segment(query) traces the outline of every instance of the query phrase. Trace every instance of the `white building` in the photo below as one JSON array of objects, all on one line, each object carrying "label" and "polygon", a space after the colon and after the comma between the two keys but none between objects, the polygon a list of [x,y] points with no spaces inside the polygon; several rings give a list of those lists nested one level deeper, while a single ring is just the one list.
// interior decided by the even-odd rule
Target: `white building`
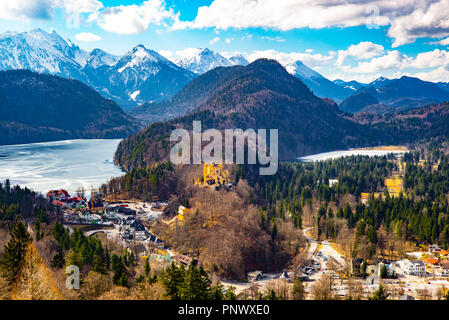
[{"label": "white building", "polygon": [[425,265],[423,261],[411,261],[407,259],[403,260],[397,262],[398,265],[404,274],[418,276],[423,276],[425,273]]}]

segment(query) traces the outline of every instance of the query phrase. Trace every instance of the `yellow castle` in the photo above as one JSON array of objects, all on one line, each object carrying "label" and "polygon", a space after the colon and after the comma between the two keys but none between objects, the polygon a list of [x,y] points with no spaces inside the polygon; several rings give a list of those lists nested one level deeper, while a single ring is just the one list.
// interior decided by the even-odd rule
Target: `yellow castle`
[{"label": "yellow castle", "polygon": [[223,185],[230,182],[229,171],[223,169],[223,164],[212,163],[210,164],[204,163],[203,168],[203,182],[198,178],[195,183],[201,186],[215,185],[215,184],[219,185]]}]

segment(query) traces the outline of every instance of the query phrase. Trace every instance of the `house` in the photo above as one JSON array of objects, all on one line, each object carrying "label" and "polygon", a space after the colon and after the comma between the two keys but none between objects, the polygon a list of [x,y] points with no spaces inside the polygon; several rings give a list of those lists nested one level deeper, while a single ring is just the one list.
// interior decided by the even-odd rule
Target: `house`
[{"label": "house", "polygon": [[338,184],[339,180],[337,179],[329,179],[329,187],[331,187],[337,184]]},{"label": "house", "polygon": [[193,258],[180,254],[173,257],[173,260],[179,264],[183,264],[184,266],[188,266],[192,263],[194,262]]},{"label": "house", "polygon": [[254,272],[249,272],[247,275],[248,280],[251,281],[257,281],[262,279],[263,277],[263,272],[261,271],[252,271]]},{"label": "house", "polygon": [[352,260],[351,258],[350,268],[350,272],[352,276],[360,276],[361,274],[361,266],[363,262],[363,259],[359,258],[353,258]]},{"label": "house", "polygon": [[430,252],[434,252],[441,251],[441,249],[438,245],[434,244],[433,244],[429,246],[429,250]]},{"label": "house", "polygon": [[70,195],[66,190],[62,189],[60,190],[51,190],[46,194],[47,199],[62,201],[66,202],[65,201],[70,198]]},{"label": "house", "polygon": [[448,256],[449,252],[443,249],[438,252],[441,256],[445,257]]},{"label": "house", "polygon": [[441,274],[444,276],[449,276],[449,262],[446,258],[445,260],[441,261]]},{"label": "house", "polygon": [[378,274],[378,266],[376,265],[367,265],[366,272],[367,275],[376,274]]},{"label": "house", "polygon": [[284,271],[281,275],[280,278],[280,279],[285,280],[289,282],[291,281],[291,279],[288,274],[288,273]]},{"label": "house", "polygon": [[425,265],[423,261],[411,261],[407,259],[398,262],[398,265],[401,269],[404,274],[419,276],[423,276],[425,273]]},{"label": "house", "polygon": [[391,262],[387,260],[380,262],[377,267],[377,271],[378,277],[381,277],[382,268],[385,266],[387,273],[387,277],[395,277],[396,275],[395,269],[396,265],[394,262]]},{"label": "house", "polygon": [[438,259],[433,258],[429,258],[427,259],[423,259],[423,262],[427,265],[434,266],[439,264],[439,263]]}]

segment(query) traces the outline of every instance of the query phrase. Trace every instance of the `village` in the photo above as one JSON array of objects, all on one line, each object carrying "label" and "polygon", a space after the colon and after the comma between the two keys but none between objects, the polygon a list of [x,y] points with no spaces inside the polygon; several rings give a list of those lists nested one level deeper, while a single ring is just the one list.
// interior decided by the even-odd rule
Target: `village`
[{"label": "village", "polygon": [[[378,289],[381,284],[391,293],[393,299],[412,300],[417,299],[434,298],[449,288],[449,248],[441,248],[437,245],[421,246],[420,251],[406,252],[406,258],[401,260],[381,259],[370,261],[355,258],[349,259],[340,253],[336,245],[328,241],[319,241],[312,235],[311,228],[306,228],[302,230],[307,243],[307,263],[299,265],[297,269],[286,269],[277,273],[265,274],[258,270],[247,272],[247,282],[238,282],[221,279],[225,288],[234,287],[237,294],[248,295],[255,290],[265,291],[269,288],[282,285],[291,285],[296,276],[302,279],[307,299],[313,299],[313,286],[324,278],[329,279],[333,298],[343,299],[356,292],[361,297],[366,298]],[[197,259],[176,252],[151,231],[151,224],[157,219],[170,226],[183,223],[187,215],[191,214],[191,209],[179,205],[175,216],[165,220],[162,215],[167,202],[148,202],[103,198],[99,192],[92,192],[89,200],[79,194],[73,197],[65,190],[53,190],[48,192],[47,199],[60,208],[64,224],[68,227],[86,227],[85,233],[88,237],[98,233],[104,233],[108,238],[116,241],[129,250],[137,250],[139,256],[163,267],[173,262],[186,266],[197,263]],[[203,175],[194,182],[200,188],[222,189],[230,190],[233,186],[228,173],[221,164],[204,164]],[[400,168],[384,181],[390,196],[397,196],[403,191],[402,180],[404,165],[400,157],[393,159]],[[366,203],[370,194],[362,194],[362,202]],[[330,187],[338,182],[337,178],[328,182]],[[381,193],[373,195],[377,198]]]},{"label": "village", "polygon": [[[177,223],[183,223],[184,217],[192,211],[181,204],[178,208],[177,213],[173,218],[165,220],[161,217],[168,202],[147,202],[115,199],[110,197],[103,197],[100,190],[92,188],[89,201],[85,196],[83,191],[78,192],[74,197],[70,195],[66,189],[50,190],[45,197],[60,210],[63,224],[70,229],[76,227],[82,228],[87,237],[99,233],[103,233],[109,238],[121,244],[124,248],[137,250],[142,259],[148,259],[163,264],[167,264],[173,261],[187,266],[191,263],[196,263],[196,259],[176,252],[169,248],[166,243],[151,231],[151,224],[157,219],[168,225],[172,226]],[[229,177],[229,172],[220,164],[204,164],[203,175],[194,183],[200,187],[216,190],[223,188],[228,191],[234,186]]]}]

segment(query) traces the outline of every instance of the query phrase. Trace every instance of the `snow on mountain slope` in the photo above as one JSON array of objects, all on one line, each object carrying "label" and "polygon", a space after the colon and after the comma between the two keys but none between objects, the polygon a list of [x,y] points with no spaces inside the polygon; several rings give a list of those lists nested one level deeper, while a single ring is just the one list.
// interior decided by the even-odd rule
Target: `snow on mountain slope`
[{"label": "snow on mountain slope", "polygon": [[249,64],[248,60],[242,55],[235,55],[237,56],[233,56],[227,59],[230,61],[235,65],[239,65],[246,66]]},{"label": "snow on mountain slope", "polygon": [[28,69],[33,71],[50,73],[76,79],[85,80],[85,78],[81,71],[87,57],[88,53],[69,41],[65,40],[55,32],[48,33],[40,29],[35,29],[30,31],[19,33],[9,32],[3,33],[0,37],[0,70],[23,69]]},{"label": "snow on mountain slope", "polygon": [[231,66],[236,64],[220,54],[213,51],[207,48],[201,49],[195,49],[191,48],[193,49],[185,50],[183,56],[175,60],[175,63],[179,66],[192,72],[198,74],[202,74],[213,69],[217,67],[226,66]]},{"label": "snow on mountain slope", "polygon": [[314,94],[320,97],[325,98],[329,98],[335,100],[336,102],[340,102],[349,96],[353,91],[347,88],[342,87],[327,79],[317,72],[308,67],[298,60],[294,63],[285,66],[288,72],[294,75],[300,79],[305,85],[309,87]]},{"label": "snow on mountain slope", "polygon": [[98,69],[97,68],[105,65],[110,66],[114,64],[119,58],[119,57],[108,53],[100,49],[94,49],[89,55],[88,59],[86,61],[86,65],[89,66],[94,69]]},{"label": "snow on mountain slope", "polygon": [[100,92],[106,92],[123,106],[127,108],[132,106],[136,102],[141,103],[151,101],[159,101],[165,99],[178,92],[185,85],[194,78],[194,74],[178,66],[155,51],[146,48],[142,45],[138,45],[119,59],[107,69],[100,70],[100,75],[97,79],[95,86]]},{"label": "snow on mountain slope", "polygon": [[121,57],[114,56],[100,49],[95,49],[89,53],[81,49],[70,41],[63,38],[53,31],[48,33],[40,29],[36,29],[26,32],[7,32],[0,34],[0,70],[26,69],[37,72],[46,73],[79,80],[94,88],[106,97],[115,100],[123,107],[130,107],[138,102],[156,101],[167,98],[178,92],[184,85],[194,77],[192,73],[176,65],[159,54],[140,45]]}]

